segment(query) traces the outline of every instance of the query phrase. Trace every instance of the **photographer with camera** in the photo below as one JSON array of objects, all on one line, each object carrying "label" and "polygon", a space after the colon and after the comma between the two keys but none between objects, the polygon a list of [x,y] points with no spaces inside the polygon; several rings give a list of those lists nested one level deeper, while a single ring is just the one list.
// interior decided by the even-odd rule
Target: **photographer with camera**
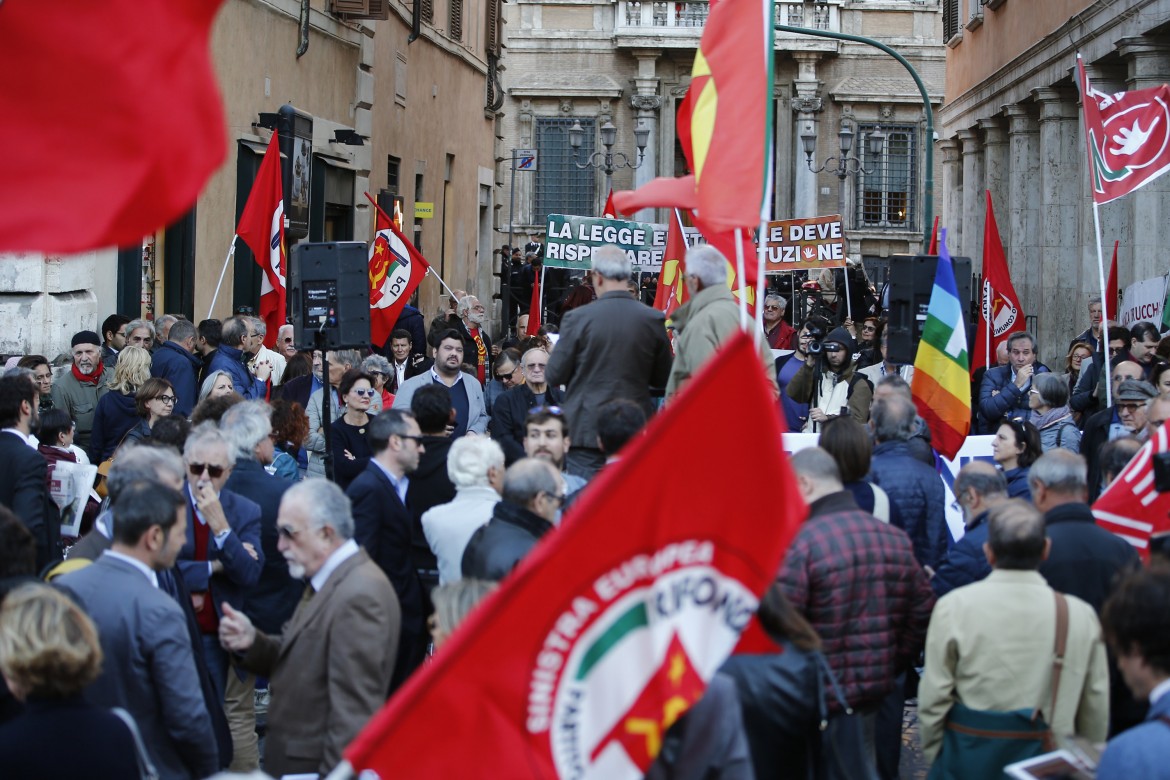
[{"label": "photographer with camera", "polygon": [[854,355],[857,345],[844,327],[836,327],[823,339],[801,339],[801,346],[807,353],[803,364],[787,383],[785,394],[795,401],[809,404],[808,417],[801,430],[805,432],[819,432],[821,424],[828,420],[848,413],[861,424],[868,420],[873,388],[868,378],[855,371]]}]

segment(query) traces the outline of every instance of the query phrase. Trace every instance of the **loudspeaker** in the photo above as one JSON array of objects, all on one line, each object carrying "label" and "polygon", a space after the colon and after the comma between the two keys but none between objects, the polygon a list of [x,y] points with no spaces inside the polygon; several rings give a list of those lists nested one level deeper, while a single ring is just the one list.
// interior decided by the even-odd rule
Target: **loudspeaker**
[{"label": "loudspeaker", "polygon": [[[899,364],[913,364],[926,319],[937,266],[937,255],[896,255],[890,258],[889,273],[889,295],[887,333],[887,360]],[[968,338],[968,353],[973,335],[970,312],[972,279],[970,257],[953,257],[952,261],[964,324]]]},{"label": "loudspeaker", "polygon": [[324,333],[324,345],[326,349],[364,348],[370,345],[370,328],[368,251],[366,242],[324,242],[320,243],[300,243],[293,246],[290,258],[287,299],[290,321],[294,326],[294,342],[298,349],[313,349],[318,347],[317,332]]}]

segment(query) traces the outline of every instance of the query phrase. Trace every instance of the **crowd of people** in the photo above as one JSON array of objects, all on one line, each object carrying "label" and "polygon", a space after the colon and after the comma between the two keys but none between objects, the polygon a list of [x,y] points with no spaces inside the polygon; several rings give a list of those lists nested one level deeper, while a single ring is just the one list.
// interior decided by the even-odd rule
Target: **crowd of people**
[{"label": "crowd of people", "polygon": [[[196,324],[169,314],[148,322],[115,315],[70,339],[67,367],[38,354],[14,358],[0,381],[0,581],[0,765],[22,777],[140,777],[147,763],[163,778],[201,778],[223,771],[326,775],[367,721],[441,645],[467,613],[519,564],[595,479],[740,329],[738,307],[727,288],[728,262],[709,246],[688,251],[686,283],[691,298],[670,321],[632,294],[626,253],[608,246],[595,252],[584,298],[538,334],[489,338],[486,306],[460,291],[431,322],[408,306],[384,346],[318,352],[295,343],[291,324],[268,340],[264,321],[246,314]],[[759,367],[792,431],[817,432],[820,441],[790,458],[808,512],[758,613],[777,652],[727,661],[700,706],[672,727],[668,738],[688,745],[715,723],[727,750],[713,760],[722,777],[801,777],[835,763],[820,738],[821,722],[858,721],[864,777],[897,778],[904,701],[917,696],[923,750],[933,762],[963,762],[944,735],[965,711],[1036,710],[1055,733],[1109,742],[1099,777],[1166,777],[1164,720],[1170,707],[1170,569],[1158,562],[1143,569],[1132,546],[1095,525],[1088,504],[1170,414],[1170,372],[1156,328],[1102,329],[1099,318],[1070,345],[1062,374],[1044,367],[1031,334],[1013,333],[999,362],[973,388],[974,430],[994,435],[994,460],[965,464],[953,487],[967,530],[957,542],[947,528],[944,490],[929,435],[910,394],[913,367],[890,362],[881,316],[787,321],[787,300],[775,292],[764,298]],[[49,489],[57,463],[98,465],[98,477],[77,537],[60,537],[61,513]],[[664,748],[649,777],[703,777],[674,750]],[[47,767],[43,751],[62,727],[75,736],[69,759]],[[819,710],[826,678],[840,691]],[[1065,661],[1053,683],[1053,646]]]}]

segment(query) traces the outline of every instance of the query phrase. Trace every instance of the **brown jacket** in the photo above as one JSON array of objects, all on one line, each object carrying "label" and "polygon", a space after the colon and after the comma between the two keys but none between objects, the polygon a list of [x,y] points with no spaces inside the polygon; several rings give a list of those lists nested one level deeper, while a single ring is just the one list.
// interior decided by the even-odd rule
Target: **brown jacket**
[{"label": "brown jacket", "polygon": [[265,771],[277,778],[285,774],[318,773],[324,778],[342,759],[342,751],[386,701],[396,658],[401,622],[399,602],[389,580],[363,549],[343,562],[328,578],[321,590],[310,599],[301,602],[279,638],[257,632],[256,640],[242,661],[247,669],[269,677],[271,695],[265,751]]}]

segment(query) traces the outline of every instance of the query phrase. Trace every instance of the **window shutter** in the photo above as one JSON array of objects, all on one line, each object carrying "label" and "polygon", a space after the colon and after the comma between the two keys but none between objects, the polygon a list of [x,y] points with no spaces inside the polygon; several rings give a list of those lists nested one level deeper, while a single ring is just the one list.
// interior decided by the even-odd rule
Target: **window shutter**
[{"label": "window shutter", "polygon": [[462,41],[463,35],[463,0],[450,0],[449,37],[455,41]]}]

